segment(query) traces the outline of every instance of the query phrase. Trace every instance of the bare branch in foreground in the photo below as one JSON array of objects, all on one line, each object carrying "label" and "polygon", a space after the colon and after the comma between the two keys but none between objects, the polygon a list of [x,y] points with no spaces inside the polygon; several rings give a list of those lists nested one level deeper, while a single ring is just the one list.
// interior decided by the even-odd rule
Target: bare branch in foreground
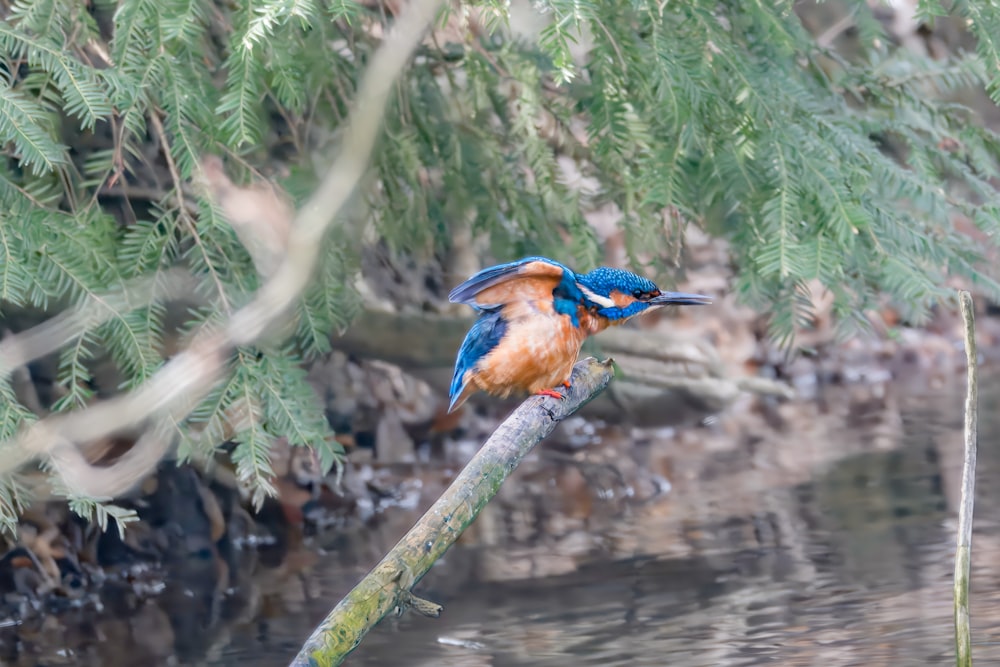
[{"label": "bare branch in foreground", "polygon": [[964,417],[964,459],[954,576],[954,603],[956,658],[957,667],[972,667],[970,618],[968,601],[971,557],[971,548],[977,450],[977,421],[978,403],[977,352],[974,321],[974,307],[971,295],[968,291],[960,291],[959,296],[964,325],[964,333],[967,364],[967,392]]},{"label": "bare branch in foreground", "polygon": [[0,344],[0,379],[5,378],[16,370],[39,358],[51,353],[81,337],[85,332],[115,317],[157,301],[172,301],[190,297],[195,293],[196,283],[193,277],[181,270],[175,269],[160,274],[152,278],[140,278],[107,293],[90,296],[86,301],[28,330],[4,337]]},{"label": "bare branch in foreground", "polygon": [[360,643],[369,630],[391,611],[411,606],[428,615],[435,615],[435,605],[413,597],[411,589],[458,538],[499,490],[502,483],[531,449],[551,432],[559,422],[575,412],[604,389],[614,375],[611,359],[602,362],[589,358],[577,363],[573,371],[571,386],[564,400],[530,397],[503,422],[442,495],[383,559],[330,613],[309,638],[292,663],[292,667],[339,665]]},{"label": "bare branch in foreground", "polygon": [[[204,397],[224,374],[229,355],[236,346],[250,344],[281,323],[310,280],[316,265],[323,235],[332,224],[364,174],[377,139],[391,90],[434,18],[443,0],[414,0],[407,5],[372,58],[359,87],[355,105],[342,134],[343,140],[338,156],[314,194],[296,215],[288,241],[288,248],[274,276],[264,284],[249,304],[233,314],[220,330],[202,330],[190,347],[167,362],[149,381],[136,390],[81,411],[48,417],[26,428],[17,438],[0,444],[0,474],[9,473],[36,456],[50,459],[68,491],[88,495],[115,475],[120,476],[113,488],[126,488],[151,472],[165,449],[160,438],[139,439],[150,446],[125,460],[122,467],[113,466],[98,471],[67,449],[80,443],[169,418],[180,419]],[[50,350],[54,343],[65,340],[69,325],[92,325],[108,315],[95,305],[93,310],[53,320],[44,341],[13,340],[4,342],[1,371],[10,372],[18,360]]]}]

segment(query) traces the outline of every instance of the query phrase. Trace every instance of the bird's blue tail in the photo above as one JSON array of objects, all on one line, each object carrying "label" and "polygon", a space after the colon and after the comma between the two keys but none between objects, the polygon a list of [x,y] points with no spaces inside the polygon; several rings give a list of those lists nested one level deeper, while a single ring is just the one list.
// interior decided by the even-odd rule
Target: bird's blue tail
[{"label": "bird's blue tail", "polygon": [[449,413],[460,406],[467,397],[464,393],[468,380],[467,373],[474,370],[477,363],[497,346],[507,330],[507,323],[502,317],[499,309],[485,312],[479,317],[466,336],[459,350],[449,394],[450,401]]}]

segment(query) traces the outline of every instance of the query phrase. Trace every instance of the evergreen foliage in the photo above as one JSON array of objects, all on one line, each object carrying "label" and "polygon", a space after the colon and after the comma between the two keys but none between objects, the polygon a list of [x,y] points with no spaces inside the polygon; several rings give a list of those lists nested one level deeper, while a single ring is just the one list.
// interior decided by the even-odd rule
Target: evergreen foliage
[{"label": "evergreen foliage", "polygon": [[[467,223],[490,235],[499,258],[539,251],[586,269],[597,261],[600,247],[581,210],[610,200],[623,208],[625,240],[634,260],[663,264],[676,255],[684,226],[694,223],[731,239],[739,293],[746,302],[772,311],[772,333],[788,342],[811,315],[805,285],[815,278],[832,290],[841,322],[857,324],[882,293],[918,322],[945,293],[945,276],[958,275],[998,299],[1000,284],[983,259],[995,249],[1000,213],[995,197],[1000,141],[958,100],[970,90],[983,89],[1000,102],[1000,7],[990,2],[920,3],[921,17],[961,15],[977,41],[977,51],[937,61],[894,47],[864,1],[850,0],[860,48],[848,58],[809,35],[789,2],[542,0],[534,5],[550,19],[536,40],[515,36],[506,28],[507,2],[484,0],[451,9],[452,27],[467,12],[485,26],[485,33],[441,31],[423,46],[397,93],[363,198],[376,229],[398,247],[446,248],[454,225]],[[276,158],[292,165],[286,190],[303,194],[313,181],[314,152],[333,150],[358,77],[391,17],[392,3],[346,0],[118,0],[17,0],[0,21],[0,141],[6,158],[0,166],[0,308],[57,309],[179,264],[201,278],[201,294],[212,306],[192,311],[189,328],[226,316],[261,282],[249,255],[214,204],[188,186],[203,155],[222,155],[244,178]],[[292,348],[239,350],[231,377],[190,418],[201,430],[184,441],[187,453],[215,447],[226,435],[226,411],[243,414],[234,456],[241,478],[268,493],[268,447],[279,434],[297,445],[323,445],[327,465],[336,459],[323,413],[305,382],[299,361],[327,351],[330,332],[348,323],[358,301],[350,286],[357,252],[332,238],[321,274],[300,305]],[[55,409],[79,408],[91,400],[89,361],[99,352],[108,352],[133,387],[162,365],[164,309],[154,304],[115,313],[61,352],[59,379],[66,391]],[[0,380],[0,440],[34,417],[15,401],[7,378]],[[573,190],[558,164],[567,155],[602,185],[597,193]],[[989,239],[988,245],[955,229],[956,219],[966,219]],[[0,516],[18,500],[10,480],[0,492]],[[152,198],[127,197],[126,183],[155,187]],[[582,62],[572,51],[581,41],[591,46]],[[582,119],[586,137],[570,130]]]}]

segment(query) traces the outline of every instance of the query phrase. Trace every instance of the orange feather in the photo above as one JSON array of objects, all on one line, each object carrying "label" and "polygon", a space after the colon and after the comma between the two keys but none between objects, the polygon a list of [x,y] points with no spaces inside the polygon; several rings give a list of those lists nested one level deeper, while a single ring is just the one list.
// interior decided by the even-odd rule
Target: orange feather
[{"label": "orange feather", "polygon": [[582,344],[588,333],[586,329],[574,327],[568,316],[555,313],[549,301],[518,301],[505,306],[503,313],[508,323],[508,330],[500,344],[477,363],[475,368],[466,374],[466,385],[459,402],[478,389],[504,398],[515,391],[533,393],[568,382]]},{"label": "orange feather", "polygon": [[626,294],[618,290],[612,290],[609,296],[618,308],[626,308],[638,300],[629,294]]},{"label": "orange feather", "polygon": [[541,277],[518,277],[498,284],[483,290],[476,295],[476,302],[481,305],[493,305],[506,304],[517,301],[526,300],[552,299],[552,293],[559,281],[559,278]]},{"label": "orange feather", "polygon": [[507,304],[516,301],[538,299],[551,299],[553,291],[563,277],[563,271],[560,267],[544,262],[536,261],[525,264],[496,284],[479,291],[475,296],[475,303],[482,307],[486,307]]}]

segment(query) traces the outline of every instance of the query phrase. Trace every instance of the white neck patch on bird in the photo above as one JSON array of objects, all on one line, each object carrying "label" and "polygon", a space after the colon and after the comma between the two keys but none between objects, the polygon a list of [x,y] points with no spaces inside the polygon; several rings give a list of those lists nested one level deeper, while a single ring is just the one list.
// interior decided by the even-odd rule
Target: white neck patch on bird
[{"label": "white neck patch on bird", "polygon": [[611,308],[616,307],[616,303],[611,298],[599,295],[577,282],[577,286],[588,300],[603,308]]}]

